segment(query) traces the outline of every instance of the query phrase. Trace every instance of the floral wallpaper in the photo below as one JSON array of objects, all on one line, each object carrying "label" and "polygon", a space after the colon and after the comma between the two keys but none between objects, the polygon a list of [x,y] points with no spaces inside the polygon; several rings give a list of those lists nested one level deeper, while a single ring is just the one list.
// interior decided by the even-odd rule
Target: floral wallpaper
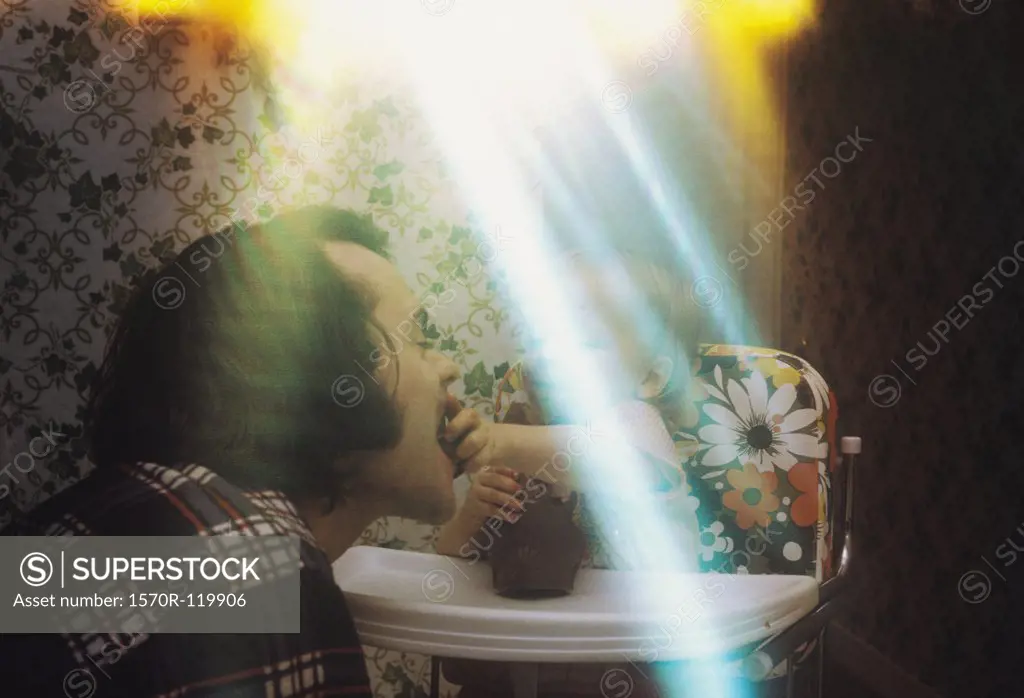
[{"label": "floral wallpaper", "polygon": [[[1008,277],[976,320],[954,335],[897,394],[898,404],[877,405],[867,387],[928,332],[1020,240],[1024,219],[1020,201],[1022,97],[1019,84],[1021,8],[999,2],[919,3],[827,2],[818,28],[795,45],[787,69],[788,172],[796,183],[857,125],[876,145],[821,193],[782,235],[785,291],[781,345],[820,369],[843,403],[842,431],[865,437],[857,501],[856,583],[844,624],[887,656],[948,696],[1014,695],[1009,669],[1024,649],[1012,619],[1023,616],[1019,566],[1002,568],[989,597],[964,597],[963,576],[994,561],[1021,526],[1019,446],[1020,335],[1024,285]],[[340,89],[330,120],[301,126],[287,123],[263,56],[228,33],[172,23],[136,32],[101,0],[0,0],[0,465],[0,524],[79,479],[89,467],[78,439],[84,393],[134,276],[234,217],[264,217],[283,207],[325,200],[369,212],[390,235],[398,264],[417,291],[446,298],[432,332],[465,371],[458,395],[487,414],[497,382],[518,354],[520,323],[501,301],[481,251],[494,234],[477,226],[450,177],[431,131],[402,86],[369,80]],[[430,671],[424,657],[366,648],[376,693],[382,697],[420,695]],[[430,544],[433,529],[385,519],[365,533],[369,543],[421,550]],[[54,448],[31,449],[38,436]],[[936,9],[913,15],[910,5]]]},{"label": "floral wallpaper", "polygon": [[[465,376],[454,392],[469,405],[493,412],[494,386],[516,354],[516,329],[487,270],[496,235],[480,229],[457,196],[429,128],[401,85],[377,81],[346,85],[336,94],[330,120],[301,127],[286,122],[263,56],[232,34],[209,27],[165,22],[140,32],[97,1],[47,3],[4,0],[0,22],[0,280],[0,436],[0,462],[13,465],[0,474],[0,526],[15,508],[26,510],[82,477],[90,468],[79,440],[84,392],[102,357],[105,343],[135,277],[164,260],[198,236],[221,228],[234,218],[263,218],[289,206],[326,201],[368,213],[389,233],[393,255],[415,291],[438,298],[430,334],[460,365]],[[377,696],[416,696],[430,676],[426,658],[366,648]],[[432,544],[434,528],[386,518],[364,533],[364,543],[422,550]],[[29,446],[41,433],[56,446],[41,456]]]}]

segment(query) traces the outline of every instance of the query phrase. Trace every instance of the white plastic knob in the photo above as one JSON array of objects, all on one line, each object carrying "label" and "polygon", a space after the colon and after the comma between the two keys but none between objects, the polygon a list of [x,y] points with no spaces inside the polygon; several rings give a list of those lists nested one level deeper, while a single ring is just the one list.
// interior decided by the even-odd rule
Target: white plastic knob
[{"label": "white plastic knob", "polygon": [[741,670],[744,676],[751,682],[759,682],[765,679],[774,667],[770,658],[764,652],[755,651],[743,659],[741,666]]},{"label": "white plastic knob", "polygon": [[861,437],[853,436],[847,436],[841,438],[841,452],[844,454],[860,454],[862,445],[861,441]]}]

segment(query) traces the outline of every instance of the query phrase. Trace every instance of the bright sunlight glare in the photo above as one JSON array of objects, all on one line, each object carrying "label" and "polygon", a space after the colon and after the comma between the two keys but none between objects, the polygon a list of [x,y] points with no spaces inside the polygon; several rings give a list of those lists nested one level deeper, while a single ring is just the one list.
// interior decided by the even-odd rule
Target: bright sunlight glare
[{"label": "bright sunlight glare", "polygon": [[[599,363],[582,345],[578,308],[586,302],[571,284],[545,232],[542,195],[522,167],[534,128],[561,124],[560,116],[572,108],[565,94],[600,95],[616,77],[612,66],[633,65],[646,48],[671,35],[677,61],[694,61],[699,52],[710,63],[709,92],[727,105],[731,116],[720,137],[729,148],[757,119],[760,136],[782,140],[769,96],[763,56],[768,47],[811,23],[815,0],[426,0],[392,4],[375,0],[134,0],[137,11],[235,24],[274,54],[274,77],[290,120],[300,125],[331,118],[329,94],[345,85],[381,78],[408,85],[416,95],[463,194],[485,229],[500,229],[516,243],[496,257],[508,282],[508,292],[535,336],[544,337],[549,378],[565,402],[562,409],[580,425],[599,418],[606,434],[584,466],[588,500],[595,509],[606,539],[639,569],[696,571],[696,561],[682,559],[661,512],[641,502],[653,486],[614,420],[605,419],[614,405],[602,377],[617,368]],[[677,196],[665,173],[655,167],[650,144],[638,137],[631,112],[604,115],[619,148],[627,154],[631,175],[644,183],[648,205],[656,212],[676,249],[675,261],[697,277],[711,273],[706,243],[709,235],[686,196]],[[709,657],[688,670],[684,681],[710,698],[726,697],[724,663],[712,657],[720,646],[715,629],[703,617],[685,627],[688,645],[695,642]],[[676,611],[681,590],[656,583],[635,591],[658,609],[639,622],[654,627]],[[721,316],[721,335],[738,344],[745,339],[742,329]],[[652,319],[638,306],[633,313],[640,333],[649,332]],[[689,109],[706,113],[711,130],[712,110],[691,94]],[[684,19],[699,31],[669,31]],[[556,181],[544,196],[563,196]],[[730,315],[745,316],[739,301]],[[682,679],[672,689],[682,691]]]}]

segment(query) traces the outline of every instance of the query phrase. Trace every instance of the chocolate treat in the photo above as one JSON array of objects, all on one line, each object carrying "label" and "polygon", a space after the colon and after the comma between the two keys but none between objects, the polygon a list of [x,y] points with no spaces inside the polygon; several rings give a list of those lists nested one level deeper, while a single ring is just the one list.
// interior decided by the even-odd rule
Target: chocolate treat
[{"label": "chocolate treat", "polygon": [[567,500],[555,495],[548,483],[530,479],[525,488],[532,496],[524,502],[524,511],[514,524],[502,526],[490,552],[494,590],[501,596],[520,599],[537,599],[564,596],[572,593],[575,579],[585,553],[585,538],[573,519],[578,504],[575,492]]}]

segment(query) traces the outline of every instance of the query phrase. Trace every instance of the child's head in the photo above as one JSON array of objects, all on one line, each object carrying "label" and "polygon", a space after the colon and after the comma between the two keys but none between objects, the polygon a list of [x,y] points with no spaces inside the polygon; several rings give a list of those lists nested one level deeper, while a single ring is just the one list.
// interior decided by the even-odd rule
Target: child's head
[{"label": "child's head", "polygon": [[566,287],[575,309],[572,321],[584,347],[593,351],[603,369],[616,375],[612,380],[615,397],[635,397],[656,403],[661,407],[677,402],[688,386],[690,377],[690,363],[696,354],[701,320],[699,309],[691,299],[687,274],[671,271],[661,264],[628,251],[593,252],[589,249],[571,252],[566,259]]}]

